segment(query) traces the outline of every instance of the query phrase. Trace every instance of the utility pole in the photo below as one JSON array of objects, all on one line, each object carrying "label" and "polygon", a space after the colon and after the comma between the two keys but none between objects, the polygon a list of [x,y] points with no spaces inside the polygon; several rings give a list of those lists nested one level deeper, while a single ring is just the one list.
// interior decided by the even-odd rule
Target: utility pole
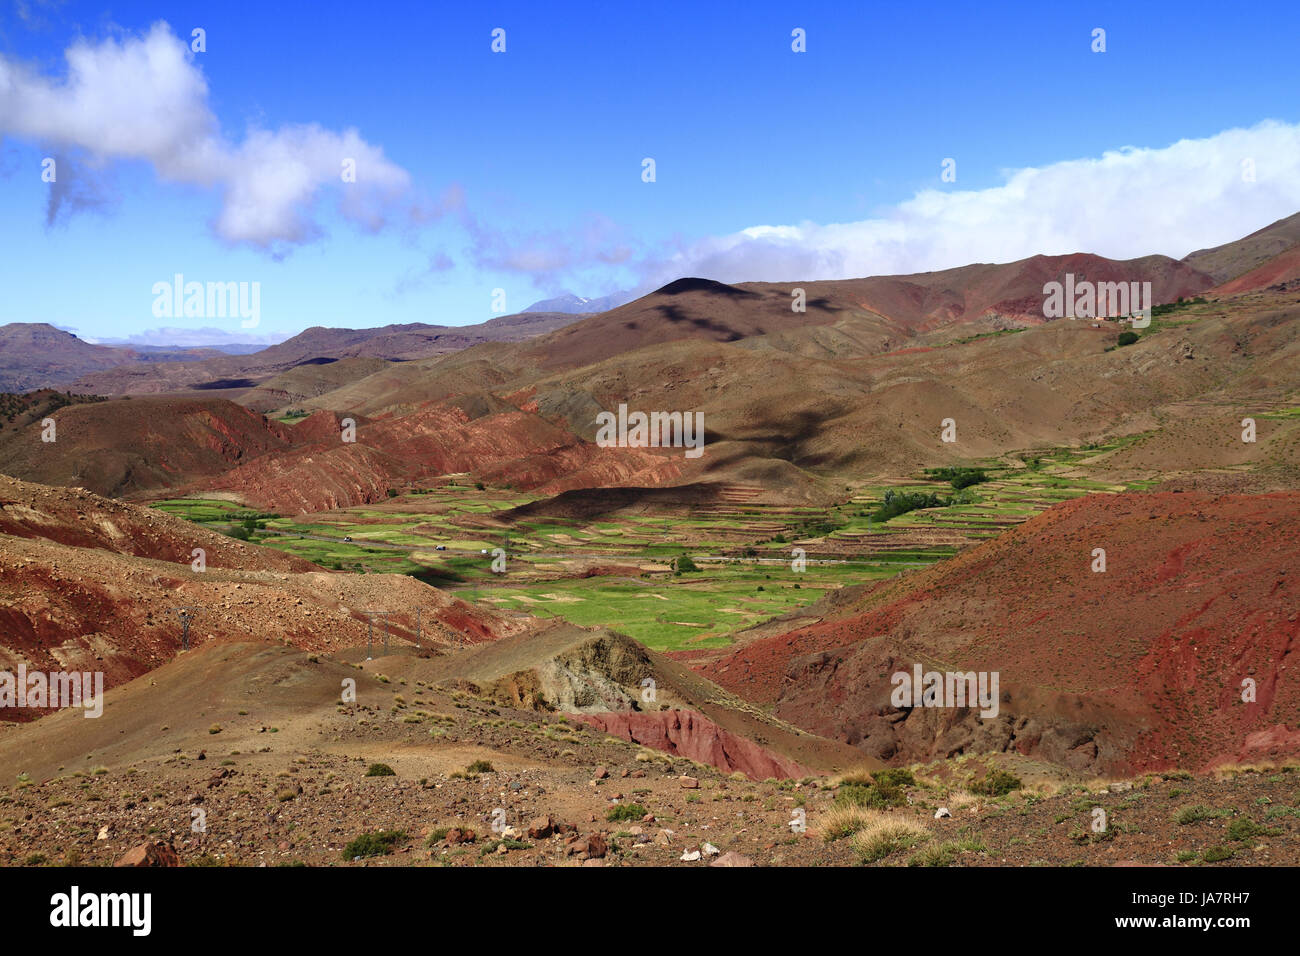
[{"label": "utility pole", "polygon": [[175,609],[182,624],[183,629],[182,640],[182,650],[185,651],[189,649],[188,635],[190,623],[194,615],[195,608],[190,607],[180,607]]},{"label": "utility pole", "polygon": [[387,655],[389,648],[389,639],[388,616],[394,612],[383,610],[377,610],[375,611],[363,611],[368,617],[368,631],[367,660],[372,660],[373,640],[373,625],[375,616],[383,617],[384,627],[384,650]]}]

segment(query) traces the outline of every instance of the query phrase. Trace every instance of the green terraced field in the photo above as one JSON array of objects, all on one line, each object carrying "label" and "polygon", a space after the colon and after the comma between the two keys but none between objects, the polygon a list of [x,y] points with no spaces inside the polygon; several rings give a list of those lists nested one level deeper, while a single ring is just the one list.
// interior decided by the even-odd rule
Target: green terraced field
[{"label": "green terraced field", "polygon": [[[412,574],[465,598],[542,617],[559,617],[578,625],[617,628],[659,651],[726,646],[737,631],[813,602],[829,589],[890,576],[939,561],[1023,521],[1055,503],[1091,493],[1115,492],[1150,484],[1139,480],[1116,486],[1087,477],[1088,463],[1139,439],[1133,436],[1078,449],[1039,449],[1003,460],[976,462],[989,479],[962,489],[962,503],[905,512],[883,522],[872,519],[887,491],[932,493],[945,500],[959,493],[947,481],[919,475],[856,487],[847,501],[827,509],[730,503],[670,516],[627,515],[585,520],[542,516],[506,525],[490,516],[536,499],[529,495],[457,484],[410,493],[381,503],[297,517],[261,515],[245,507],[212,497],[158,501],[157,508],[222,531],[252,515],[264,524],[250,539],[337,571]],[[592,562],[629,566],[628,576],[577,577]],[[670,574],[670,561],[685,554],[697,560],[699,573]],[[491,549],[505,546],[510,556],[506,575],[493,574]],[[810,560],[802,573],[790,569],[794,548],[802,548]]]},{"label": "green terraced field", "polygon": [[862,569],[828,572],[819,567],[797,574],[789,569],[765,568],[761,574],[751,569],[708,569],[701,573],[637,583],[605,578],[546,582],[517,586],[503,584],[477,589],[479,599],[494,606],[514,609],[541,617],[557,617],[582,626],[601,626],[616,629],[659,651],[713,648],[729,645],[731,633],[810,603],[831,587],[864,579]]}]

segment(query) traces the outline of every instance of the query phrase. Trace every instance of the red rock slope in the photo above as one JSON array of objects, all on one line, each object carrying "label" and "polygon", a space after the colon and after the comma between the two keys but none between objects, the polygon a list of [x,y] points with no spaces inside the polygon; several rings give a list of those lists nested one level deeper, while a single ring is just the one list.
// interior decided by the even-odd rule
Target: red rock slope
[{"label": "red rock slope", "polygon": [[[1099,774],[1175,766],[1194,768],[1300,751],[1300,493],[1216,496],[1164,493],[1089,497],[1061,504],[998,538],[936,566],[873,589],[854,607],[814,625],[750,644],[700,670],[730,691],[775,706],[776,716],[813,732],[848,742],[881,759],[905,762],[970,751],[1015,750]],[[1002,701],[997,718],[985,720],[968,711],[891,706],[891,675],[919,662],[932,669],[999,672]],[[1097,547],[1106,550],[1106,572],[1090,570]],[[1243,703],[1243,680],[1255,681],[1255,701]]]}]

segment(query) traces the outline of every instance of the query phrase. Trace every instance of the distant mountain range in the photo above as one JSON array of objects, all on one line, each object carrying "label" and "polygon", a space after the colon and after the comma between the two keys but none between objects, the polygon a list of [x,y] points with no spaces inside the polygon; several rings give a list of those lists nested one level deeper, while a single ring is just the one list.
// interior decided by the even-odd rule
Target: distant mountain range
[{"label": "distant mountain range", "polygon": [[363,329],[309,328],[281,343],[246,352],[208,347],[151,347],[92,344],[46,323],[12,323],[0,327],[0,392],[25,392],[46,387],[101,394],[145,394],[196,388],[248,387],[295,366],[358,357],[399,361],[430,357],[484,343],[520,341],[555,330],[581,318],[579,314],[538,312],[503,316],[475,325],[447,326],[414,323]]},{"label": "distant mountain range", "polygon": [[[1159,254],[1122,262],[1086,253],[1034,257],[1005,264],[975,264],[937,272],[828,281],[726,285],[702,278],[682,278],[637,299],[625,291],[592,300],[568,293],[530,305],[525,311],[465,327],[415,323],[358,329],[310,328],[280,343],[243,355],[207,347],[145,348],[91,344],[45,323],[0,325],[0,392],[20,392],[49,387],[103,395],[251,389],[293,368],[357,359],[405,362],[428,359],[490,343],[516,343],[509,361],[541,370],[575,369],[649,346],[689,339],[735,342],[749,339],[758,347],[792,352],[814,359],[880,354],[903,348],[930,347],[940,340],[1043,324],[1044,285],[1068,275],[1096,283],[1149,281],[1155,305],[1207,293],[1239,294],[1257,289],[1288,288],[1300,280],[1300,213],[1236,241],[1177,260]],[[298,383],[314,392],[325,384],[341,387],[345,375],[330,373],[323,382]],[[794,287],[804,290],[805,309],[792,309]],[[355,364],[348,374],[374,370]],[[822,327],[824,332],[809,336],[809,327]]]},{"label": "distant mountain range", "polygon": [[[42,388],[66,388],[72,385],[109,394],[162,392],[229,380],[251,384],[305,361],[361,357],[401,360],[430,357],[485,342],[522,340],[557,329],[583,315],[609,310],[630,301],[635,294],[625,291],[590,300],[570,293],[534,303],[522,312],[463,327],[415,323],[363,329],[329,329],[315,326],[273,346],[239,342],[207,345],[149,345],[110,340],[92,343],[47,323],[11,323],[0,327],[0,392],[24,392]],[[160,370],[158,363],[178,363],[178,367]]]}]

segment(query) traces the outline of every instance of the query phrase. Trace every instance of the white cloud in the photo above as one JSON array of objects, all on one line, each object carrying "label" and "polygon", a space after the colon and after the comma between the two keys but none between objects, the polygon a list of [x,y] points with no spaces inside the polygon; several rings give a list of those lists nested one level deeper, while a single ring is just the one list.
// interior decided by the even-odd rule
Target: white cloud
[{"label": "white cloud", "polygon": [[[689,274],[726,282],[834,279],[938,270],[978,262],[1008,262],[1039,254],[1090,252],[1124,260],[1158,252],[1178,258],[1198,249],[1229,242],[1300,210],[1300,126],[1267,121],[1247,129],[1232,129],[1202,140],[1182,140],[1164,148],[1123,148],[1094,159],[1080,159],[1006,172],[1001,186],[975,191],[926,189],[879,218],[847,223],[756,226],[725,236],[707,238],[641,264],[651,285]],[[1242,181],[1244,160],[1254,162],[1255,182]]]},{"label": "white cloud", "polygon": [[[97,162],[145,160],[163,180],[221,190],[222,202],[213,227],[227,241],[264,247],[312,240],[321,232],[313,217],[313,206],[327,186],[338,190],[340,213],[367,230],[382,228],[395,213],[418,219],[423,215],[412,196],[410,175],[352,129],[334,133],[315,124],[288,125],[272,130],[251,128],[240,143],[226,140],[208,103],[208,85],[187,44],[160,21],[143,36],[75,43],[66,50],[67,75],[60,79],[49,78],[16,61],[0,55],[0,134],[57,148],[80,150]],[[356,182],[345,184],[342,175],[344,160],[355,160]]]},{"label": "white cloud", "polygon": [[[255,346],[259,349],[283,341],[292,335],[287,332],[275,332],[258,335],[252,335],[245,332],[235,333],[213,327],[189,328],[161,327],[139,331],[126,337],[82,337],[85,341],[95,344],[141,346],[209,346],[213,347],[234,346]],[[67,331],[76,332],[76,328],[57,326]]]}]

